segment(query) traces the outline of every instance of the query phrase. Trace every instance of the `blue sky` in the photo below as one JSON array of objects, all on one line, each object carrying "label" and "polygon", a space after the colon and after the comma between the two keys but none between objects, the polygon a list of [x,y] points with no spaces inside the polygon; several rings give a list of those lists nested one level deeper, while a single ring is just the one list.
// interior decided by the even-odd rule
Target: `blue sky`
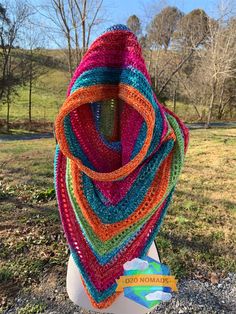
[{"label": "blue sky", "polygon": [[[144,30],[145,28],[146,22],[151,20],[152,17],[162,8],[166,6],[175,6],[185,13],[187,13],[194,9],[200,8],[205,10],[208,15],[213,16],[212,12],[216,5],[213,4],[217,2],[217,0],[176,0],[104,0],[103,5],[102,12],[101,16],[105,19],[103,23],[93,30],[91,37],[90,43],[107,28],[115,24],[125,24],[129,16],[135,14],[139,17]],[[50,0],[31,0],[33,4],[37,6],[43,2],[50,3]],[[51,42],[49,46],[53,48],[57,46]],[[41,17],[43,21],[45,17]]]},{"label": "blue sky", "polygon": [[94,35],[95,37],[101,33],[105,28],[114,24],[122,23],[125,24],[129,16],[135,14],[138,16],[143,24],[145,24],[145,17],[147,20],[147,14],[153,15],[155,11],[153,3],[155,3],[157,7],[172,5],[177,7],[184,12],[187,13],[194,9],[199,8],[204,9],[208,15],[212,15],[211,13],[214,8],[214,4],[215,0],[178,0],[162,0],[158,1],[144,0],[104,0],[104,9],[103,9],[106,14],[107,20],[101,27],[99,27]]},{"label": "blue sky", "polygon": [[169,5],[178,7],[180,9],[184,12],[187,13],[194,9],[199,8],[203,8],[209,15],[211,10],[214,5],[214,1],[210,0],[180,0],[178,1],[174,0],[164,1],[166,0],[160,1],[138,0],[117,0],[119,1],[104,0],[104,4],[107,9],[109,13],[109,17],[116,23],[121,22],[125,22],[128,16],[135,14],[141,17],[144,13],[144,7],[148,8],[147,9],[152,7],[153,3],[161,4],[165,6]]}]

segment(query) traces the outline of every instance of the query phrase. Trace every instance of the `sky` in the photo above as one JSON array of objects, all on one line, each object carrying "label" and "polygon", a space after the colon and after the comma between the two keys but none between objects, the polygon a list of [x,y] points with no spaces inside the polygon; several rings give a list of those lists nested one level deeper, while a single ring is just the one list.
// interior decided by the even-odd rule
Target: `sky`
[{"label": "sky", "polygon": [[207,14],[213,16],[212,12],[214,7],[215,0],[178,0],[161,0],[157,1],[145,0],[104,0],[104,10],[106,17],[106,22],[100,27],[96,31],[95,37],[96,36],[103,31],[102,30],[114,24],[118,24],[120,23],[125,24],[129,16],[134,14],[138,16],[145,27],[145,21],[152,16],[153,16],[155,11],[159,10],[163,7],[170,5],[171,6],[175,6],[185,13],[192,11],[193,9],[200,8],[205,10]]},{"label": "sky", "polygon": [[[128,17],[134,14],[138,16],[141,22],[143,29],[145,30],[147,24],[163,7],[170,6],[175,6],[185,13],[188,13],[194,9],[200,8],[205,10],[207,14],[213,17],[214,15],[213,11],[216,7],[216,2],[220,0],[152,0],[103,0],[103,5],[101,15],[104,19],[104,22],[100,24],[95,28],[93,30],[91,38],[90,43],[105,30],[109,27],[115,24],[126,24]],[[42,4],[42,2],[50,3],[50,0],[30,0],[31,3],[36,6]],[[55,43],[47,44],[52,48],[56,48]],[[224,1],[236,1],[236,0],[221,0]],[[44,20],[44,17],[40,17]]]},{"label": "sky", "polygon": [[154,10],[154,6],[153,3],[156,3],[156,7],[167,6],[169,5],[178,7],[181,10],[186,13],[190,12],[192,10],[197,8],[201,8],[205,10],[209,15],[211,10],[214,5],[214,0],[168,0],[157,1],[141,0],[117,0],[119,1],[104,0],[104,5],[107,9],[109,11],[110,19],[114,20],[114,21],[118,22],[120,21],[124,23],[130,15],[135,14],[141,17],[145,12],[145,7],[148,11],[151,7],[151,10]]}]

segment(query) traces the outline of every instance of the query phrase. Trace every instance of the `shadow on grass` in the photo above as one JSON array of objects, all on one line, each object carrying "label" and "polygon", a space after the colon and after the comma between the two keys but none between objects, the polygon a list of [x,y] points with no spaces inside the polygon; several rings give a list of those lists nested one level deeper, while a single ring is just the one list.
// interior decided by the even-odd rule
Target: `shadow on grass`
[{"label": "shadow on grass", "polygon": [[8,196],[1,202],[0,219],[0,231],[3,236],[0,243],[1,249],[0,257],[1,261],[0,282],[1,295],[8,298],[16,296],[21,289],[29,287],[34,283],[39,284],[43,276],[47,276],[58,268],[65,264],[65,259],[67,259],[67,253],[65,249],[65,242],[60,221],[59,214],[54,201],[44,204],[35,204],[22,201],[16,196]]}]

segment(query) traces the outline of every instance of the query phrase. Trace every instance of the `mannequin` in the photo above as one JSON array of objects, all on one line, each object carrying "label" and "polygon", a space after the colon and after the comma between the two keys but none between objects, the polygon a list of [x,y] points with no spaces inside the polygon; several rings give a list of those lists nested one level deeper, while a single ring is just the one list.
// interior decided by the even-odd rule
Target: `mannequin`
[{"label": "mannequin", "polygon": [[[84,309],[101,313],[125,314],[129,314],[133,313],[137,314],[141,314],[148,313],[156,307],[149,309],[133,301],[126,297],[125,297],[123,293],[118,297],[112,305],[105,309],[100,310],[93,307],[88,297],[81,281],[80,274],[79,270],[74,261],[71,255],[68,262],[67,277],[67,292],[71,301]],[[147,255],[157,261],[160,261],[158,252],[154,241],[151,246]]]}]

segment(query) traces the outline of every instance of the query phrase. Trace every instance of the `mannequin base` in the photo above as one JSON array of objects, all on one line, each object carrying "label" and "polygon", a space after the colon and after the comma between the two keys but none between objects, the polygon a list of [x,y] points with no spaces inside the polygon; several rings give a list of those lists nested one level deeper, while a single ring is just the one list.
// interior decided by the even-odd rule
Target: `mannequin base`
[{"label": "mannequin base", "polygon": [[[71,255],[68,262],[67,277],[67,292],[70,299],[73,303],[77,305],[86,310],[95,311],[99,313],[128,314],[134,313],[137,314],[144,314],[149,312],[155,308],[156,306],[150,309],[147,308],[129,299],[122,294],[116,299],[112,305],[105,309],[100,310],[93,307],[89,299],[82,283],[79,270],[74,261]],[[159,261],[158,253],[154,241],[151,246],[147,255],[155,260]]]}]

